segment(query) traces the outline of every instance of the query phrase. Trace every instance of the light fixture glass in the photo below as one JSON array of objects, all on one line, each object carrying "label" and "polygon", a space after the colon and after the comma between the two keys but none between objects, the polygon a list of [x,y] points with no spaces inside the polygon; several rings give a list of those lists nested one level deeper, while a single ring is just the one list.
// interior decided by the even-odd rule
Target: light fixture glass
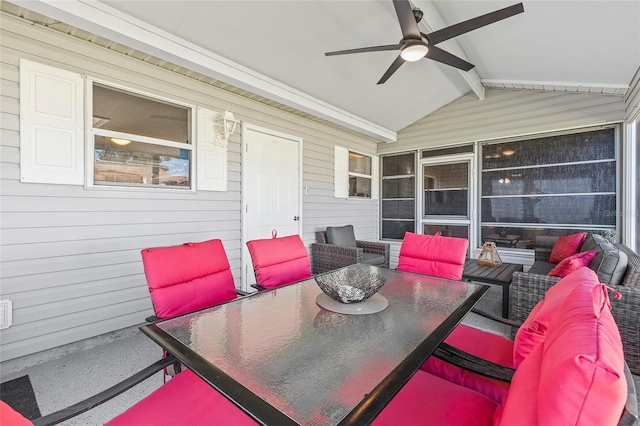
[{"label": "light fixture glass", "polygon": [[512,149],[502,150],[503,155],[508,156],[510,156],[514,154],[515,152],[516,151]]},{"label": "light fixture glass", "polygon": [[111,141],[116,144],[119,145],[123,146],[127,145],[131,143],[131,140],[124,139],[118,138],[111,138]]},{"label": "light fixture glass", "polygon": [[417,61],[421,59],[428,53],[428,47],[424,43],[418,42],[417,43],[409,44],[402,49],[400,56],[406,61],[413,62]]},{"label": "light fixture glass", "polygon": [[225,111],[219,115],[214,121],[214,124],[216,132],[215,144],[223,146],[227,146],[228,142],[229,136],[234,133],[236,126],[238,122],[230,111]]}]

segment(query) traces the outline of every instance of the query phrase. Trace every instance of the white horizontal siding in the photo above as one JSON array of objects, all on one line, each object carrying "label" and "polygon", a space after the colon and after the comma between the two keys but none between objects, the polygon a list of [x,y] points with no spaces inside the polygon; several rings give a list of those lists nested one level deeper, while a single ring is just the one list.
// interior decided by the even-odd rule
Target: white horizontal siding
[{"label": "white horizontal siding", "polygon": [[479,100],[472,94],[468,94],[402,130],[398,134],[398,142],[394,144],[380,144],[378,153],[387,153],[487,140],[506,138],[607,123],[621,122],[624,117],[624,97],[598,94],[496,89],[486,89],[484,100]]},{"label": "white horizontal siding", "polygon": [[630,121],[636,117],[640,112],[640,67],[639,67],[630,83],[629,88],[626,94],[625,99],[625,119]]},{"label": "white horizontal siding", "polygon": [[1,297],[14,300],[14,325],[0,332],[0,359],[6,360],[141,323],[144,317],[152,312],[140,257],[140,249],[217,238],[222,239],[237,285],[241,280],[241,136],[237,130],[228,143],[228,192],[197,192],[78,187],[63,185],[23,184],[19,181],[19,59],[23,58],[72,71],[192,105],[233,112],[237,119],[303,138],[303,186],[309,189],[303,197],[303,238],[308,248],[315,240],[314,232],[330,225],[354,224],[358,239],[376,240],[378,236],[378,202],[370,200],[340,200],[333,198],[333,145],[337,144],[367,154],[376,154],[376,140],[307,119],[249,99],[41,26],[33,25],[2,12],[0,58],[0,259]]}]

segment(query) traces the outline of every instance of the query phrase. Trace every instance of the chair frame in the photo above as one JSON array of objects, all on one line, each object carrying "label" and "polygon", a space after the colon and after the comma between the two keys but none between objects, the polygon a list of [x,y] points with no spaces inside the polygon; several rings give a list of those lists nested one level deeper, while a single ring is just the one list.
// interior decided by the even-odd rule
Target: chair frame
[{"label": "chair frame", "polygon": [[314,275],[339,269],[357,263],[362,263],[364,253],[373,253],[383,255],[385,259],[384,264],[376,265],[380,267],[389,268],[390,250],[390,244],[381,242],[377,242],[356,240],[357,247],[341,246],[328,244],[327,239],[326,231],[316,231],[316,243],[312,244],[312,271]]}]

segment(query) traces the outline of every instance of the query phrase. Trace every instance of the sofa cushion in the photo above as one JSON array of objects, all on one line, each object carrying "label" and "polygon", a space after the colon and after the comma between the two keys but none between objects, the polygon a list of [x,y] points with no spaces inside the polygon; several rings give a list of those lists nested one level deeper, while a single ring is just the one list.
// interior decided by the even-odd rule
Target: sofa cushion
[{"label": "sofa cushion", "polygon": [[456,425],[492,425],[494,412],[498,406],[496,402],[474,391],[447,381],[422,371],[418,371],[405,385],[372,423],[374,426],[425,425],[445,426]]},{"label": "sofa cushion", "polygon": [[416,234],[406,231],[400,250],[397,270],[422,274],[457,280],[462,278],[465,261],[468,249],[468,239]]},{"label": "sofa cushion", "polygon": [[578,285],[589,286],[595,286],[599,284],[596,274],[588,268],[583,267],[563,278],[550,288],[545,295],[544,299],[536,305],[516,334],[514,342],[513,364],[516,369],[522,362],[534,349],[542,344],[545,340],[548,327],[553,318],[565,303],[567,298],[574,290]]},{"label": "sofa cushion", "polygon": [[581,247],[580,246],[580,251],[582,252],[590,250],[594,250],[598,245],[604,243],[609,243],[605,238],[598,234],[589,233],[586,237]]},{"label": "sofa cushion", "polygon": [[354,229],[352,225],[346,225],[341,227],[327,227],[327,240],[328,244],[336,245],[340,246],[357,247],[356,239],[355,238]]},{"label": "sofa cushion", "polygon": [[582,267],[588,266],[593,259],[597,254],[596,250],[588,250],[590,251],[581,252],[564,259],[553,268],[547,275],[552,276],[564,277],[577,270]]},{"label": "sofa cushion", "polygon": [[628,262],[627,269],[623,278],[621,285],[630,287],[635,286],[640,286],[640,256],[626,246],[622,244],[616,244],[616,247],[627,254]]},{"label": "sofa cushion", "polygon": [[626,271],[628,262],[627,255],[623,252],[617,249],[613,244],[607,243],[599,243],[596,247],[597,254],[588,267],[596,272],[600,281],[601,282],[608,285],[620,285]]},{"label": "sofa cushion", "polygon": [[533,274],[546,275],[558,265],[548,262],[539,260],[534,262],[534,263],[531,267],[527,272],[528,273]]},{"label": "sofa cushion", "polygon": [[381,265],[385,263],[385,257],[386,256],[375,253],[363,253],[362,262],[363,263],[370,265],[375,265],[373,266]]},{"label": "sofa cushion", "polygon": [[550,323],[544,343],[536,348],[522,363],[514,375],[510,390],[503,407],[496,410],[496,424],[580,424],[594,425],[617,424],[626,402],[627,392],[621,339],[610,309],[606,286],[599,284],[594,286],[579,284],[569,295]]},{"label": "sofa cushion", "polygon": [[[472,327],[460,323],[447,338],[444,342],[464,351],[489,361],[506,367],[513,368],[513,360],[514,342],[504,337]],[[457,384],[476,391],[490,398],[498,403],[502,403],[509,389],[509,384],[472,373],[468,371],[431,356],[422,366],[422,370]]]},{"label": "sofa cushion", "polygon": [[587,235],[586,231],[581,233],[564,236],[560,236],[553,247],[549,258],[549,262],[554,263],[558,263],[567,258],[579,252],[581,247]]}]

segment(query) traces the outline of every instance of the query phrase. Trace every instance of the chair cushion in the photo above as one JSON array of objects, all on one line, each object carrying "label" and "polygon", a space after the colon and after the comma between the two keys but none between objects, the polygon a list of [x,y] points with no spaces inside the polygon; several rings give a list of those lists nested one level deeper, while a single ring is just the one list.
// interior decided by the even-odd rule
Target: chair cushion
[{"label": "chair cushion", "polygon": [[463,238],[458,238],[415,234],[410,232],[406,232],[401,246],[397,270],[422,274],[457,280],[462,278],[463,270],[468,247],[468,240]]},{"label": "chair cushion", "polygon": [[619,332],[610,311],[610,304],[606,286],[601,284],[593,285],[586,283],[577,285],[550,322],[544,343],[536,348],[522,363],[516,371],[503,408],[496,410],[496,424],[579,424],[594,425],[617,424],[626,402],[627,393],[622,345]]},{"label": "chair cushion", "polygon": [[10,426],[33,426],[32,422],[23,416],[4,401],[0,400],[0,424]]},{"label": "chair cushion", "polygon": [[558,263],[567,258],[579,252],[582,245],[587,235],[586,231],[581,233],[564,236],[560,236],[553,247],[549,258],[549,262],[554,263]]},{"label": "chair cushion", "polygon": [[[501,336],[474,328],[460,323],[447,338],[445,342],[471,354],[506,367],[513,368],[513,360],[514,342]],[[498,403],[502,403],[509,389],[510,384],[478,375],[431,356],[422,366],[422,370],[451,382],[476,391],[490,398]]]},{"label": "chair cushion", "polygon": [[590,251],[580,252],[564,259],[553,268],[547,275],[552,276],[564,277],[575,271],[579,268],[589,266],[590,263],[596,255],[598,253],[594,250],[588,250]]},{"label": "chair cushion", "polygon": [[312,277],[311,271],[309,255],[299,235],[285,236],[287,237],[256,240],[247,242],[247,246],[250,253],[255,273],[257,284],[265,288],[270,289]]},{"label": "chair cushion", "polygon": [[371,265],[381,265],[385,263],[385,256],[374,253],[365,253],[367,252],[363,253],[362,262],[363,263]]},{"label": "chair cushion", "polygon": [[155,391],[120,415],[105,424],[111,426],[121,425],[126,426],[134,425],[138,426],[185,425],[256,425],[253,420],[208,384],[188,369],[175,376]]},{"label": "chair cushion", "polygon": [[514,339],[513,364],[516,369],[521,363],[535,348],[539,346],[545,341],[548,328],[551,321],[564,304],[569,296],[576,287],[580,285],[587,286],[595,286],[599,284],[596,274],[589,268],[583,267],[563,278],[549,289],[545,295],[545,298],[536,305],[523,324],[518,330]]},{"label": "chair cushion", "polygon": [[385,426],[434,425],[438,426],[465,425],[492,425],[494,412],[498,406],[496,402],[474,391],[450,382],[422,371],[418,371],[405,385],[372,423],[375,426]]},{"label": "chair cushion", "polygon": [[552,269],[558,265],[552,263],[540,260],[538,260],[534,262],[534,263],[531,267],[527,272],[527,273],[532,274],[547,275]]},{"label": "chair cushion", "polygon": [[356,238],[355,239],[354,229],[352,225],[346,225],[341,227],[327,227],[327,240],[328,244],[343,246],[353,247],[357,247]]},{"label": "chair cushion", "polygon": [[141,251],[145,274],[156,315],[161,318],[168,318],[205,308],[234,299],[236,295],[235,285],[228,260],[221,240],[216,239],[198,243],[187,243],[179,246],[148,248]]}]

